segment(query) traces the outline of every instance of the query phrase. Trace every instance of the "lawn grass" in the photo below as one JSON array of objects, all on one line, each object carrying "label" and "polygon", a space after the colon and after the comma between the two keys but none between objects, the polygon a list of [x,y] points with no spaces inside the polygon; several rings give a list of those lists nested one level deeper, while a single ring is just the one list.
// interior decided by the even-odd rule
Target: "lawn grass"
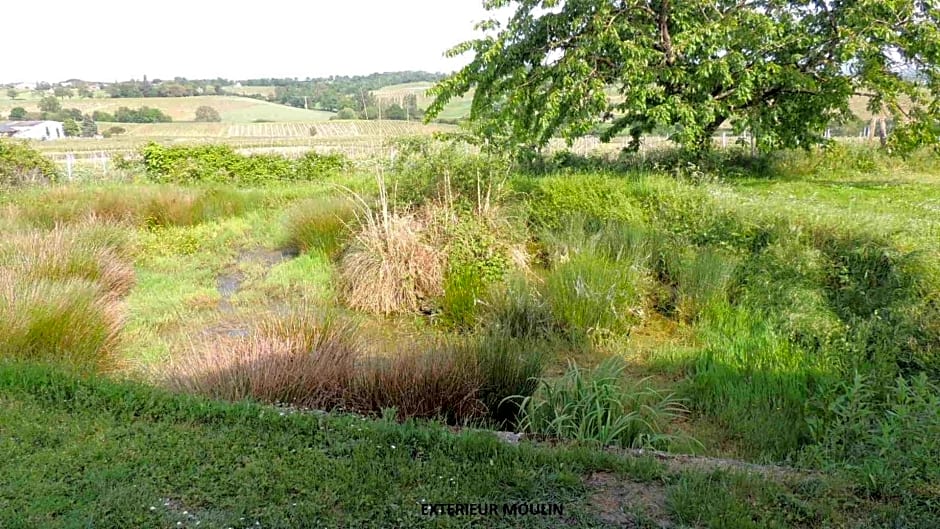
[{"label": "lawn grass", "polygon": [[[705,527],[807,527],[846,526],[846,520],[862,520],[871,509],[847,513],[846,490],[837,483],[811,478],[783,482],[733,471],[671,470],[652,459],[619,456],[586,448],[504,444],[489,432],[468,430],[457,434],[440,425],[367,420],[354,416],[292,413],[253,404],[225,404],[191,397],[174,396],[136,384],[76,378],[47,368],[4,363],[0,365],[0,445],[5,456],[0,462],[0,523],[5,527],[209,527],[464,527],[471,523],[494,527],[617,527],[630,518],[618,510],[631,505],[641,513],[648,507],[622,495],[612,517],[610,499],[598,497],[590,479],[601,472],[637,490],[666,491],[668,510],[656,514],[659,521],[697,523]],[[422,503],[514,503],[518,502],[563,505],[563,516],[429,516],[422,513]]]}]

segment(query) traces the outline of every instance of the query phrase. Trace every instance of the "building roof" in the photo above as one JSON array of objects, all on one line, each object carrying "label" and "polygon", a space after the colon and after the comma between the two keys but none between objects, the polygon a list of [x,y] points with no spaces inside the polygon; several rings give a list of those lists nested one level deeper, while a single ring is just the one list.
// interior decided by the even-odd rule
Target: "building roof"
[{"label": "building roof", "polygon": [[47,124],[58,124],[61,122],[49,121],[8,121],[4,122],[0,122],[0,134],[7,133],[13,133],[36,126]]}]

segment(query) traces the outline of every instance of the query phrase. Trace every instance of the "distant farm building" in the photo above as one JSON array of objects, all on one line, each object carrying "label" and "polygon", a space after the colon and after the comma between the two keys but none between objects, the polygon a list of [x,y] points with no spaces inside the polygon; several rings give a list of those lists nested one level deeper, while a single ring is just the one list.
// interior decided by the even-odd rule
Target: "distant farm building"
[{"label": "distant farm building", "polygon": [[8,121],[6,122],[0,122],[0,137],[10,137],[20,139],[33,139],[42,141],[59,139],[65,137],[62,123],[54,121]]}]

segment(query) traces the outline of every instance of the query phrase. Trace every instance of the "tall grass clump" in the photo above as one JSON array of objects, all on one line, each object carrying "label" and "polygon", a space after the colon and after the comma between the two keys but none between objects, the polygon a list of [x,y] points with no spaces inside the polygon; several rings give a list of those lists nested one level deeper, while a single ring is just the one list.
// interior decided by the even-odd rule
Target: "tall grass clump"
[{"label": "tall grass clump", "polygon": [[285,243],[288,247],[301,253],[319,249],[331,257],[338,257],[356,213],[354,204],[349,200],[333,198],[317,198],[303,201],[291,208],[286,218],[286,230],[287,234]]},{"label": "tall grass clump", "polygon": [[196,346],[188,353],[172,359],[155,374],[156,378],[172,390],[234,401],[249,399],[272,403],[284,403],[328,409],[342,405],[348,387],[355,372],[355,363],[361,352],[355,325],[337,318],[304,311],[298,311],[286,316],[264,318],[248,336],[224,337]]},{"label": "tall grass clump", "polygon": [[[581,214],[591,222],[604,223],[608,221],[639,222],[644,219],[644,214],[628,183],[624,179],[595,174],[571,175],[547,177],[539,179],[532,188],[523,190],[528,204],[530,224],[541,229],[558,230],[564,227],[568,218],[573,214]],[[522,184],[519,180],[517,187]]]},{"label": "tall grass clump", "polygon": [[543,339],[526,339],[515,337],[499,330],[490,330],[470,340],[464,347],[464,354],[473,359],[479,376],[479,387],[477,397],[486,410],[487,418],[502,426],[512,426],[517,421],[519,412],[519,398],[527,398],[533,394],[548,362],[552,360],[553,343]]},{"label": "tall grass clump", "polygon": [[525,277],[520,275],[513,275],[502,282],[492,285],[481,304],[481,321],[485,327],[513,338],[532,340],[545,340],[556,336],[560,329],[552,313],[551,308],[538,289],[531,285]]},{"label": "tall grass clump", "polygon": [[521,399],[520,430],[563,438],[626,447],[661,447],[674,438],[667,431],[668,423],[684,414],[685,410],[681,402],[672,394],[664,394],[646,385],[644,381],[629,383],[624,378],[625,363],[617,357],[607,360],[592,370],[584,370],[572,364],[560,379],[541,379],[533,396]]},{"label": "tall grass clump", "polygon": [[348,320],[305,309],[290,314],[268,316],[257,322],[246,336],[222,337],[194,346],[190,352],[154,369],[153,377],[171,390],[235,401],[246,399],[330,410],[336,408],[373,415],[394,407],[399,418],[438,418],[454,424],[485,420],[510,421],[514,416],[514,405],[502,403],[510,395],[530,395],[548,356],[544,345],[493,335],[480,336],[467,340],[441,340],[426,344],[417,344],[388,356],[368,356],[356,324]]},{"label": "tall grass clump", "polygon": [[545,296],[549,303],[554,319],[561,324],[570,337],[578,339],[603,338],[618,334],[628,333],[631,327],[642,319],[644,307],[643,287],[644,281],[642,272],[587,251],[572,255],[568,260],[560,263],[548,274],[544,286]]},{"label": "tall grass clump", "polygon": [[0,358],[53,364],[59,367],[85,372],[109,371],[119,367],[118,339],[123,320],[119,304],[113,296],[103,294],[99,285],[87,280],[72,277],[59,280],[17,278],[6,270],[0,273]]},{"label": "tall grass clump", "polygon": [[128,193],[125,188],[111,186],[91,187],[63,186],[23,196],[15,215],[25,224],[50,229],[61,224],[73,224],[91,221],[109,223],[120,223],[143,227],[176,226],[190,226],[216,219],[240,215],[256,207],[263,197],[260,193],[221,188],[186,189],[172,186],[148,186],[135,188],[134,193]]},{"label": "tall grass clump", "polygon": [[472,356],[464,354],[458,349],[446,344],[430,350],[402,352],[389,358],[376,358],[364,359],[347,393],[346,406],[350,409],[366,413],[377,414],[394,407],[399,418],[440,418],[454,425],[483,417],[486,411],[478,396],[480,385],[479,365]]},{"label": "tall grass clump", "polygon": [[380,194],[378,207],[371,208],[364,204],[363,211],[358,217],[359,231],[354,234],[341,257],[339,268],[344,298],[350,307],[367,312],[387,315],[402,312],[412,312],[428,308],[431,299],[441,294],[444,271],[444,255],[440,249],[429,244],[426,222],[414,214],[399,213],[391,208],[384,181],[379,175]]},{"label": "tall grass clump", "polygon": [[813,387],[837,375],[825,357],[806,350],[788,340],[765,314],[752,307],[733,307],[725,305],[723,309],[709,310],[698,325],[696,338],[701,347],[688,368],[688,377],[681,391],[695,410],[716,420],[751,456],[779,460],[791,454],[809,440],[805,417],[805,404],[813,395]]},{"label": "tall grass clump", "polygon": [[737,260],[732,253],[706,248],[696,252],[693,258],[686,260],[679,266],[678,273],[677,300],[676,304],[679,317],[687,321],[692,321],[704,311],[712,307],[727,305],[729,287],[733,279]]},{"label": "tall grass clump", "polygon": [[121,244],[111,237],[113,233],[101,230],[83,232],[77,229],[57,228],[49,232],[37,232],[15,233],[0,243],[0,265],[11,271],[21,280],[65,281],[71,279],[82,279],[98,285],[105,291],[118,296],[125,296],[135,284],[135,274],[132,266],[113,244]]},{"label": "tall grass clump", "polygon": [[512,268],[523,269],[527,266],[526,252],[515,242],[520,238],[511,220],[495,209],[482,213],[457,212],[447,206],[436,208],[425,207],[436,229],[434,240],[445,250],[447,263],[444,279],[444,290],[441,302],[441,321],[451,328],[467,330],[476,325],[479,315],[479,307],[490,285],[498,283]]}]

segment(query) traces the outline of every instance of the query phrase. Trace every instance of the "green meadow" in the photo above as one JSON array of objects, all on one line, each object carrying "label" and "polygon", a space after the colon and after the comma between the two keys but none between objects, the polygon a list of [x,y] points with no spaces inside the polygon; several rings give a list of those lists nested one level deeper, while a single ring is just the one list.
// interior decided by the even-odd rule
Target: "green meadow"
[{"label": "green meadow", "polygon": [[[613,158],[557,153],[527,165],[425,138],[398,142],[395,160],[352,163],[341,155],[241,155],[225,147],[145,147],[102,178],[65,182],[22,144],[0,143],[0,454],[0,527],[559,527],[932,527],[940,516],[940,170],[935,153],[893,159],[866,145],[751,157],[733,148],[693,162],[671,149]],[[516,503],[564,505],[560,516],[428,516],[422,503]]]}]

